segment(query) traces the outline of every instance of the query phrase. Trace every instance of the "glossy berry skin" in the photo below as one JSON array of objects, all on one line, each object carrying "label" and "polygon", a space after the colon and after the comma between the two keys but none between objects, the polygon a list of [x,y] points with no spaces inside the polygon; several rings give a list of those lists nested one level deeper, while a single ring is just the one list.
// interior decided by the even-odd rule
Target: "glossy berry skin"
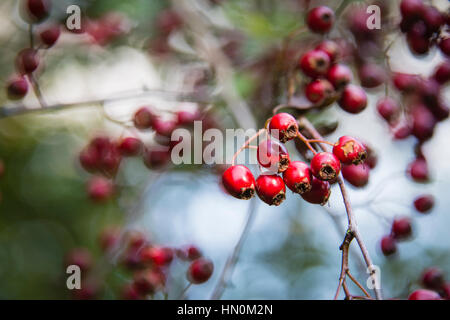
[{"label": "glossy berry skin", "polygon": [[283,143],[296,137],[298,133],[298,125],[296,120],[293,116],[288,113],[278,113],[271,118],[269,125],[269,133],[274,137],[279,140]]},{"label": "glossy berry skin", "polygon": [[441,300],[441,298],[439,294],[433,291],[425,289],[419,289],[415,291],[411,293],[411,294],[408,298],[408,300]]},{"label": "glossy berry skin", "polygon": [[209,280],[214,270],[214,266],[211,260],[204,258],[200,258],[193,261],[190,265],[187,271],[187,280],[193,284],[200,284],[204,283]]},{"label": "glossy berry skin", "polygon": [[136,156],[140,154],[143,146],[141,140],[137,138],[133,137],[125,137],[118,143],[118,147],[117,147],[120,153],[124,156]]},{"label": "glossy berry skin", "polygon": [[411,236],[412,232],[411,220],[407,217],[401,217],[403,218],[398,218],[393,221],[391,232],[393,237],[397,240],[403,240],[408,238]]},{"label": "glossy berry skin", "polygon": [[431,195],[421,195],[414,200],[414,206],[417,211],[421,213],[427,213],[433,208],[435,201],[433,196]]},{"label": "glossy berry skin", "polygon": [[292,161],[286,171],[283,174],[283,179],[287,187],[292,191],[296,193],[301,194],[311,191],[312,187],[312,182],[313,178],[312,173],[310,167],[306,163],[299,161]]},{"label": "glossy berry skin", "polygon": [[367,105],[367,96],[362,88],[355,85],[350,84],[345,87],[341,97],[338,102],[340,107],[344,110],[350,113],[355,114],[359,113],[365,109]]},{"label": "glossy berry skin", "polygon": [[60,26],[55,24],[55,25],[50,26],[45,29],[41,31],[40,36],[41,42],[47,46],[47,48],[49,48],[53,46],[58,40],[60,36],[61,32]]},{"label": "glossy berry skin", "polygon": [[360,188],[366,186],[369,180],[370,172],[370,168],[364,163],[365,164],[351,165],[344,165],[342,168],[342,174],[345,180],[355,187]]},{"label": "glossy berry skin", "polygon": [[324,181],[313,177],[311,185],[311,190],[307,192],[302,193],[301,196],[304,200],[310,203],[324,205],[328,200],[331,193],[330,184],[328,181]]},{"label": "glossy berry skin", "polygon": [[377,111],[380,116],[389,123],[393,122],[397,118],[398,114],[399,116],[400,108],[397,102],[393,99],[389,97],[385,97],[381,99],[380,99],[377,104]]},{"label": "glossy berry skin", "polygon": [[310,77],[314,78],[326,75],[330,66],[330,59],[327,53],[321,50],[312,50],[307,52],[300,58],[299,65],[304,74]]},{"label": "glossy berry skin", "polygon": [[133,121],[136,128],[142,130],[148,129],[152,127],[153,124],[156,117],[153,113],[151,109],[148,107],[140,107],[134,115]]},{"label": "glossy berry skin", "polygon": [[329,40],[325,40],[315,47],[316,50],[320,50],[325,52],[329,57],[331,63],[335,62],[340,58],[341,54],[341,50],[339,46],[335,41]]},{"label": "glossy berry skin", "polygon": [[345,86],[351,82],[352,78],[352,73],[350,69],[346,66],[342,64],[336,64],[332,66],[331,66],[328,72],[326,77],[334,87],[337,90],[344,88]]},{"label": "glossy berry skin", "polygon": [[446,60],[437,67],[434,73],[433,78],[436,81],[441,84],[444,84],[450,80],[450,60]]},{"label": "glossy berry skin", "polygon": [[260,199],[269,205],[273,205],[277,206],[281,204],[285,199],[286,190],[284,181],[280,176],[276,175],[260,175],[256,180],[256,191]]},{"label": "glossy berry skin", "polygon": [[380,85],[384,82],[386,78],[386,74],[384,70],[382,68],[375,64],[370,63],[366,63],[361,66],[358,70],[358,74],[360,79],[361,85],[362,86],[366,88],[374,88]]},{"label": "glossy berry skin", "polygon": [[41,22],[47,18],[50,12],[51,6],[51,1],[49,0],[24,0],[26,1],[26,5],[25,9],[27,10],[28,17],[32,23],[37,23]]},{"label": "glossy berry skin", "polygon": [[23,77],[19,77],[10,81],[7,86],[7,93],[8,99],[13,100],[18,100],[24,98],[28,92],[28,84],[27,80]]},{"label": "glossy berry skin", "polygon": [[229,168],[223,173],[222,177],[222,181],[223,185],[229,194],[239,199],[247,200],[253,197],[255,192],[255,180],[253,175],[249,169],[245,166],[241,165],[234,165]]},{"label": "glossy berry skin", "polygon": [[140,258],[142,263],[149,263],[157,267],[161,267],[168,266],[173,260],[173,250],[169,248],[163,247],[156,247],[148,246],[141,249],[140,253]]},{"label": "glossy berry skin", "polygon": [[326,181],[334,180],[339,174],[341,169],[341,164],[339,160],[333,153],[326,152],[316,153],[311,161],[311,169],[312,173],[315,177],[320,179]]},{"label": "glossy berry skin", "polygon": [[347,164],[354,164],[356,165],[362,163],[367,157],[367,153],[364,145],[355,139],[349,136],[341,136],[338,141],[333,147],[333,153],[342,163]]},{"label": "glossy berry skin", "polygon": [[283,172],[288,168],[290,160],[288,152],[285,146],[281,143],[274,139],[265,139],[258,144],[257,154],[257,158],[258,162],[261,166],[265,168],[269,168],[274,173],[279,173]]},{"label": "glossy berry skin", "polygon": [[88,195],[90,199],[96,202],[105,202],[113,196],[115,189],[112,181],[103,177],[98,176],[94,176],[87,184],[87,189]]},{"label": "glossy berry skin", "polygon": [[171,154],[170,155],[170,151],[168,147],[148,147],[144,149],[143,155],[144,165],[151,170],[159,169],[163,167],[169,163]]},{"label": "glossy berry skin", "polygon": [[382,238],[380,242],[381,252],[382,250],[383,255],[388,256],[390,256],[396,253],[397,250],[397,246],[396,241],[392,236],[388,235]]},{"label": "glossy berry skin", "polygon": [[433,290],[438,290],[445,284],[445,280],[443,272],[439,269],[435,267],[430,267],[423,271],[421,278],[421,281],[425,288]]},{"label": "glossy berry skin", "polygon": [[309,83],[305,88],[305,95],[309,101],[315,104],[319,105],[330,99],[334,93],[334,89],[332,85],[328,80],[322,79],[316,79]]},{"label": "glossy berry skin", "polygon": [[409,164],[407,172],[412,179],[417,182],[427,182],[429,179],[429,172],[427,163],[425,159],[423,158],[418,158]]},{"label": "glossy berry skin", "polygon": [[30,74],[32,73],[38,68],[39,64],[39,58],[38,53],[36,50],[32,49],[24,49],[17,55],[16,62],[16,66],[18,71],[22,74]]},{"label": "glossy berry skin", "polygon": [[309,28],[312,31],[320,34],[327,33],[332,27],[335,19],[333,10],[328,7],[324,6],[319,6],[309,11],[306,21]]}]

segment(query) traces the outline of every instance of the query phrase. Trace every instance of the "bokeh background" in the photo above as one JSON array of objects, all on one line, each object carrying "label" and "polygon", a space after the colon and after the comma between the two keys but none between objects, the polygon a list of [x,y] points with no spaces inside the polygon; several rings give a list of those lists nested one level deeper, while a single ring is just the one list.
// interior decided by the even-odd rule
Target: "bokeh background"
[{"label": "bokeh background", "polygon": [[[210,112],[220,128],[262,127],[280,98],[273,83],[278,76],[272,62],[283,38],[304,24],[304,1],[235,0],[212,1],[114,0],[54,0],[50,21],[65,21],[67,5],[76,4],[82,8],[83,18],[98,22],[107,15],[114,21],[114,32],[103,34],[75,34],[65,30],[56,46],[46,52],[37,77],[48,105],[109,98],[104,104],[89,104],[65,110],[35,112],[0,119],[0,155],[5,169],[0,181],[0,299],[70,299],[73,295],[66,287],[64,258],[73,248],[84,247],[91,251],[98,265],[102,290],[97,297],[103,299],[119,299],[120,288],[131,279],[130,273],[114,262],[106,263],[97,238],[107,226],[117,225],[124,229],[141,230],[154,242],[169,246],[196,245],[216,264],[212,280],[189,289],[189,298],[205,299],[210,296],[222,268],[241,232],[250,203],[232,198],[221,190],[218,169],[207,166],[178,166],[160,170],[148,170],[139,159],[128,159],[123,163],[117,179],[121,189],[120,196],[104,205],[91,202],[86,195],[85,186],[88,176],[78,165],[78,154],[92,136],[101,131],[118,138],[125,129],[112,120],[128,119],[139,106],[149,104],[165,110],[196,107],[195,103],[178,101],[171,95],[152,94],[152,89],[170,92],[189,92],[198,87],[195,81],[198,74],[202,75],[207,92],[218,98]],[[359,115],[350,115],[333,106],[310,117],[315,124],[338,123],[337,129],[326,138],[332,141],[345,134],[358,136],[376,151],[379,161],[364,189],[349,188],[361,232],[376,265],[380,266],[385,297],[404,298],[417,286],[422,269],[436,265],[450,277],[449,197],[450,173],[449,122],[445,121],[438,126],[432,139],[424,145],[433,180],[426,184],[414,184],[405,176],[405,168],[414,157],[414,139],[393,140],[386,125],[375,112],[376,100],[385,93],[383,88],[369,90],[369,106]],[[340,246],[346,219],[338,187],[334,185],[331,198],[325,207],[310,205],[289,191],[286,201],[280,207],[269,207],[257,199],[257,214],[224,297],[228,299],[331,299],[336,289],[340,268]],[[28,27],[20,17],[17,0],[2,0],[0,4],[0,82],[4,84],[13,72],[16,53],[28,45]],[[403,37],[398,37],[391,50],[391,67],[396,71],[428,76],[444,58],[436,48],[421,58],[411,54]],[[391,219],[399,215],[411,216],[414,223],[414,238],[400,245],[396,257],[386,258],[379,251],[378,242],[391,228],[380,215]],[[187,22],[163,38],[157,26],[160,16],[169,9],[188,10],[200,15],[208,26],[206,35],[192,23]],[[209,41],[209,37],[217,42],[227,58],[231,72],[225,86],[210,69],[211,61],[198,50],[199,40]],[[170,270],[169,298],[175,298],[186,284],[185,276],[186,262],[175,261]],[[419,215],[412,206],[413,198],[422,193],[432,193],[438,203],[429,215]],[[350,255],[352,272],[365,284],[367,276],[358,253]],[[3,89],[0,93],[1,111],[23,104],[8,101]],[[30,93],[22,103],[28,108],[39,108],[36,97]],[[317,43],[319,36],[307,34],[298,38],[298,43]],[[389,16],[398,17],[398,1],[384,1],[391,9]],[[449,1],[430,1],[444,11],[449,9]],[[325,3],[336,9],[340,1],[311,1],[313,5]],[[301,159],[291,141],[288,146],[293,158]],[[139,133],[144,141],[150,141],[155,137],[150,133]],[[125,92],[137,92],[125,99],[114,99]],[[447,101],[450,94],[448,87],[443,90]],[[367,200],[376,197],[374,204],[370,208]],[[330,37],[340,37],[337,30]]]}]

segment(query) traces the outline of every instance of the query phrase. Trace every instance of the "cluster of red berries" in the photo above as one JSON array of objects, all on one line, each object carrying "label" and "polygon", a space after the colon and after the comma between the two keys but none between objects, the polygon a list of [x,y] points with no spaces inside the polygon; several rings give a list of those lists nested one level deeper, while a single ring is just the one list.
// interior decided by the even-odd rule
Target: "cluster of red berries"
[{"label": "cluster of red berries", "polygon": [[[159,292],[163,292],[166,287],[166,281],[170,266],[175,258],[189,263],[186,273],[187,280],[193,284],[201,284],[209,280],[213,272],[214,268],[212,261],[204,257],[198,247],[191,245],[175,248],[155,245],[150,243],[146,236],[142,232],[131,231],[124,235],[124,248],[120,260],[122,265],[128,270],[132,272],[132,281],[123,285],[120,291],[120,298],[130,300],[143,299]],[[65,260],[65,266],[76,265],[80,268],[82,277],[81,284],[81,289],[73,290],[75,299],[95,299],[101,294],[101,281],[94,274],[94,259],[90,251],[84,248],[75,248],[69,252]],[[101,233],[99,239],[100,247],[106,254],[120,247],[121,239],[120,229],[116,227],[107,227]]]},{"label": "cluster of red berries", "polygon": [[[276,167],[277,172],[273,174],[261,174],[256,180],[249,168],[243,165],[233,165],[222,174],[222,183],[229,194],[239,199],[251,199],[256,192],[260,199],[270,205],[280,205],[286,196],[286,186],[293,192],[301,195],[305,201],[315,204],[325,204],[331,194],[330,183],[337,178],[341,170],[341,164],[348,165],[359,165],[366,159],[367,153],[364,145],[353,138],[346,136],[341,137],[333,148],[333,152],[324,152],[316,153],[309,164],[299,161],[292,161],[283,143],[296,138],[299,134],[297,121],[293,116],[287,113],[278,113],[271,118],[267,130],[270,136],[258,144],[258,163],[263,168]],[[282,178],[277,174],[282,174]]]},{"label": "cluster of red berries", "polygon": [[408,299],[411,300],[442,300],[440,299],[450,300],[450,283],[445,283],[445,277],[442,271],[438,268],[434,267],[431,267],[424,270],[421,277],[421,285],[426,289],[419,289],[412,292]]},{"label": "cluster of red berries", "polygon": [[433,6],[424,4],[423,0],[402,0],[400,4],[400,9],[402,17],[400,28],[402,32],[406,34],[407,43],[412,52],[419,55],[427,53],[434,44],[438,43],[439,47],[444,54],[450,55],[450,39],[447,37],[440,37],[441,28],[449,24],[448,17]]},{"label": "cluster of red berries", "polygon": [[[9,99],[16,100],[24,98],[28,92],[29,88],[29,81],[31,76],[38,68],[40,64],[40,59],[39,50],[32,48],[26,48],[19,52],[16,58],[16,68],[17,74],[12,77],[7,84],[7,95]],[[31,24],[40,23],[47,18],[50,13],[51,5],[50,0],[26,0],[24,3],[25,7],[24,9],[27,21]],[[53,46],[57,41],[60,35],[60,26],[57,24],[51,24],[51,23],[41,28],[39,34],[40,40],[42,44],[41,48],[47,49]]]}]

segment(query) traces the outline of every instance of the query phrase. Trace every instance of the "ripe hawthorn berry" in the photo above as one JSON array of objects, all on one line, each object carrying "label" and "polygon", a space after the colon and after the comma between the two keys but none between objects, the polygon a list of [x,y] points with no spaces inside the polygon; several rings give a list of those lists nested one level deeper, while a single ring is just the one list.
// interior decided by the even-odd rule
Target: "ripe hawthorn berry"
[{"label": "ripe hawthorn berry", "polygon": [[177,256],[178,257],[183,260],[188,260],[192,261],[202,257],[203,254],[202,253],[198,247],[194,245],[189,245],[185,247],[177,250],[176,252]]},{"label": "ripe hawthorn berry", "polygon": [[446,39],[442,39],[439,43],[439,47],[442,53],[446,55],[447,57],[450,56],[450,38],[444,38]]},{"label": "ripe hawthorn berry", "polygon": [[358,68],[358,73],[360,81],[362,86],[366,88],[374,88],[380,85],[385,82],[386,78],[386,74],[385,70],[381,67],[375,64],[371,63],[366,63]]},{"label": "ripe hawthorn berry", "polygon": [[100,176],[93,176],[88,182],[87,187],[87,191],[89,198],[96,202],[104,202],[112,197],[115,191],[115,187],[111,180],[105,178]]},{"label": "ripe hawthorn berry", "polygon": [[142,263],[149,263],[157,267],[161,267],[169,265],[172,261],[174,256],[172,248],[162,247],[147,246],[143,248],[139,252],[140,258]]},{"label": "ripe hawthorn berry", "polygon": [[335,18],[333,10],[326,6],[319,6],[309,11],[306,21],[308,26],[310,30],[316,33],[320,33],[321,34],[326,33],[332,28]]},{"label": "ripe hawthorn berry", "polygon": [[380,247],[383,254],[383,255],[388,256],[390,256],[397,252],[397,244],[395,239],[390,235],[383,236],[380,242]]},{"label": "ripe hawthorn berry", "polygon": [[146,148],[145,148],[143,153],[143,157],[144,163],[148,168],[152,170],[155,169],[159,169],[166,165],[169,162],[170,158],[170,151],[169,147],[162,147],[150,146]]},{"label": "ripe hawthorn berry", "polygon": [[441,300],[441,299],[440,295],[436,292],[430,290],[424,289],[420,289],[416,290],[409,295],[408,300]]},{"label": "ripe hawthorn berry", "polygon": [[326,75],[330,66],[330,59],[327,53],[321,50],[312,50],[307,52],[301,57],[299,61],[299,65],[304,74],[313,78]]},{"label": "ripe hawthorn berry", "polygon": [[61,30],[60,25],[56,24],[53,25],[49,26],[48,26],[40,32],[39,37],[40,35],[41,42],[47,46],[47,49],[51,47],[56,43],[60,36],[61,32]]},{"label": "ripe hawthorn berry", "polygon": [[257,151],[257,158],[258,162],[261,166],[265,168],[269,168],[275,172],[279,173],[283,172],[288,168],[290,160],[288,152],[285,146],[281,143],[276,140],[272,139],[265,139],[259,143]]},{"label": "ripe hawthorn berry", "polygon": [[200,258],[193,261],[190,265],[187,271],[187,277],[188,281],[194,284],[201,284],[209,280],[214,270],[214,266],[212,261],[208,259],[204,258]]},{"label": "ripe hawthorn berry", "polygon": [[421,277],[421,282],[424,286],[425,288],[434,290],[438,290],[445,284],[445,280],[443,272],[439,269],[435,267],[431,267],[426,269],[425,269]]},{"label": "ripe hawthorn berry", "polygon": [[333,63],[337,61],[341,56],[341,50],[339,46],[335,41],[329,40],[324,40],[314,48],[317,50],[320,50],[325,52],[329,57],[331,63]]},{"label": "ripe hawthorn berry", "polygon": [[445,283],[439,291],[441,296],[446,300],[450,300],[450,283]]},{"label": "ripe hawthorn berry", "polygon": [[355,114],[359,113],[365,109],[367,105],[367,96],[364,90],[360,87],[355,85],[349,84],[344,89],[342,93],[341,97],[338,102],[340,107],[344,110],[350,113]]},{"label": "ripe hawthorn berry", "polygon": [[8,82],[7,87],[7,95],[10,100],[16,100],[24,98],[28,92],[28,84],[27,80],[23,77],[17,77]]},{"label": "ripe hawthorn berry", "polygon": [[140,295],[145,295],[152,294],[163,288],[165,284],[166,278],[164,274],[160,271],[156,269],[145,269],[135,273],[134,276],[133,285],[136,289]]},{"label": "ripe hawthorn berry", "polygon": [[301,196],[304,200],[310,203],[324,205],[328,200],[331,193],[330,184],[328,181],[324,181],[313,177],[311,184],[311,190],[307,192],[302,193]]},{"label": "ripe hawthorn berry", "polygon": [[313,178],[311,170],[308,164],[301,161],[292,161],[287,169],[283,174],[283,179],[287,187],[292,191],[296,193],[301,194],[311,191],[312,187],[312,182]]},{"label": "ripe hawthorn berry", "polygon": [[427,27],[428,34],[432,34],[433,33],[438,32],[441,27],[445,22],[445,19],[443,15],[439,10],[432,6],[426,6],[424,11],[423,18],[424,21]]},{"label": "ripe hawthorn berry", "polygon": [[414,206],[417,211],[421,213],[427,213],[433,208],[434,204],[435,201],[433,196],[429,194],[427,195],[422,195],[418,197],[414,200]]},{"label": "ripe hawthorn berry", "polygon": [[400,217],[402,218],[397,218],[393,220],[392,226],[391,233],[393,237],[397,240],[403,240],[408,238],[411,236],[412,232],[411,220],[407,217]]},{"label": "ripe hawthorn berry", "polygon": [[332,97],[334,93],[334,89],[332,85],[328,80],[324,79],[316,79],[309,83],[305,88],[305,95],[309,101],[315,104],[323,104]]},{"label": "ripe hawthorn berry", "polygon": [[331,66],[327,74],[327,78],[331,83],[337,91],[338,90],[343,88],[352,81],[352,73],[350,69],[346,65],[340,64],[336,64],[332,66]]},{"label": "ripe hawthorn berry", "polygon": [[41,22],[46,19],[49,15],[50,14],[51,6],[52,5],[51,0],[24,0],[26,1],[25,6],[26,15],[25,17],[27,18],[28,22],[37,23]]},{"label": "ripe hawthorn berry", "polygon": [[403,17],[407,19],[415,20],[423,17],[425,9],[425,6],[422,0],[402,0],[400,4],[400,11]]},{"label": "ripe hawthorn berry", "polygon": [[315,155],[311,161],[311,172],[315,177],[325,181],[329,181],[335,179],[339,175],[341,168],[341,164],[339,160],[333,153],[325,152],[320,152]]},{"label": "ripe hawthorn berry", "polygon": [[366,186],[369,180],[370,173],[370,169],[369,166],[364,163],[365,164],[351,165],[344,165],[342,168],[342,174],[345,180],[351,184],[352,185],[359,188],[362,187]]},{"label": "ripe hawthorn berry", "polygon": [[222,181],[223,185],[229,194],[239,199],[247,200],[253,197],[255,193],[255,180],[253,175],[249,169],[245,166],[241,165],[234,165],[229,168],[223,173],[222,177]]},{"label": "ripe hawthorn berry", "polygon": [[193,124],[195,120],[196,121],[201,120],[201,115],[199,111],[197,110],[191,111],[181,110],[176,113],[177,125],[180,126],[187,126]]},{"label": "ripe hawthorn berry", "polygon": [[269,125],[269,133],[274,137],[279,140],[283,143],[296,137],[298,133],[298,125],[296,120],[293,116],[288,113],[278,113],[271,118]]},{"label": "ripe hawthorn berry", "polygon": [[137,129],[143,130],[151,128],[153,124],[156,117],[152,111],[150,107],[142,107],[138,109],[134,115],[133,120],[134,124]]},{"label": "ripe hawthorn berry", "polygon": [[402,73],[394,73],[393,77],[392,78],[394,86],[400,91],[406,93],[411,92],[416,90],[419,84],[419,78],[415,75],[408,74]]},{"label": "ripe hawthorn berry", "polygon": [[393,99],[389,97],[384,97],[377,102],[377,110],[379,115],[385,120],[389,123],[391,123],[396,120],[399,114],[400,110],[400,108],[397,102]]},{"label": "ripe hawthorn berry", "polygon": [[429,110],[429,109],[422,105],[414,105],[411,110],[412,126],[412,134],[420,141],[424,141],[430,139],[433,135],[435,127],[437,122],[433,114]]},{"label": "ripe hawthorn berry", "polygon": [[38,68],[39,64],[39,58],[37,50],[29,48],[21,50],[16,58],[16,66],[19,73],[24,74],[30,74],[32,73]]},{"label": "ripe hawthorn berry", "polygon": [[102,136],[97,136],[80,152],[79,159],[82,166],[87,172],[100,173],[109,177],[113,176],[117,173],[122,157],[115,143],[111,141],[108,137]]},{"label": "ripe hawthorn berry", "polygon": [[172,133],[176,128],[177,124],[176,121],[172,120],[164,120],[157,117],[157,118],[153,120],[153,125],[152,123],[153,128],[157,134],[167,137],[171,137]]},{"label": "ripe hawthorn berry", "polygon": [[269,205],[273,205],[277,206],[281,204],[285,199],[286,190],[285,185],[283,180],[280,176],[276,175],[260,175],[256,180],[256,191],[260,199]]},{"label": "ripe hawthorn berry", "polygon": [[450,60],[446,60],[437,67],[433,75],[433,79],[439,83],[442,84],[444,84],[450,80]]},{"label": "ripe hawthorn berry", "polygon": [[367,157],[367,153],[364,145],[355,139],[349,136],[341,136],[338,141],[333,147],[333,153],[342,163],[347,164],[354,164],[356,165],[364,162]]},{"label": "ripe hawthorn berry", "polygon": [[425,159],[426,158],[419,157],[409,164],[407,171],[408,174],[414,181],[419,182],[427,182],[429,179],[429,172],[427,163]]},{"label": "ripe hawthorn berry", "polygon": [[140,139],[133,137],[124,137],[118,144],[118,149],[120,153],[124,156],[135,156],[139,155],[142,150],[143,145]]}]

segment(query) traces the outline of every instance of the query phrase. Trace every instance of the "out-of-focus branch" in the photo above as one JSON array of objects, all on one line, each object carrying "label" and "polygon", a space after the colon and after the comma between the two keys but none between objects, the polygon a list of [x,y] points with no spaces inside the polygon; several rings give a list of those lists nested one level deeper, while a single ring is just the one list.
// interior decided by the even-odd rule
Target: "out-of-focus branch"
[{"label": "out-of-focus branch", "polygon": [[[46,103],[41,90],[38,82],[36,78],[33,74],[29,74],[28,76],[29,82],[30,82],[34,92],[41,107],[41,108],[45,108],[47,104]],[[34,49],[34,37],[33,24],[29,23],[29,39],[30,49]]]}]

